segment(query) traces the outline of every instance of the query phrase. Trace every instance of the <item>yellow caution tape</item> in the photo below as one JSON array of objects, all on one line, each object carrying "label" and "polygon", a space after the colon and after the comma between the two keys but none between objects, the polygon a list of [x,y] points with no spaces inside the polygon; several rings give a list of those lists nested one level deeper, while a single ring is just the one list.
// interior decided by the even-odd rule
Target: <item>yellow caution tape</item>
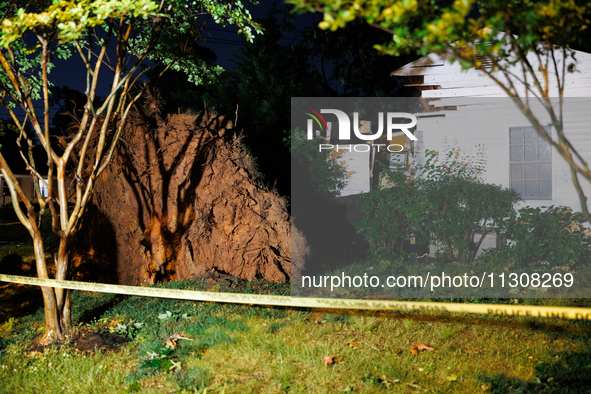
[{"label": "yellow caution tape", "polygon": [[379,300],[315,298],[251,294],[227,293],[145,287],[69,281],[0,274],[0,281],[50,287],[99,292],[142,296],[202,301],[292,307],[373,310],[420,311],[433,311],[531,317],[541,317],[583,320],[591,320],[591,308],[533,306],[517,305],[478,304]]}]

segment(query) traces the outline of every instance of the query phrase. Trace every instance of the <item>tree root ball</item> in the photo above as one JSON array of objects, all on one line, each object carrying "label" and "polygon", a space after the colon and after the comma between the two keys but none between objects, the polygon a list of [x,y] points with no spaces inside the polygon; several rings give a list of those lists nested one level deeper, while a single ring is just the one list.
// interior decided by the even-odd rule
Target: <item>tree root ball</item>
[{"label": "tree root ball", "polygon": [[[200,115],[172,115],[165,121],[159,119],[150,121],[137,115],[130,121],[123,134],[117,152],[110,165],[97,180],[93,200],[94,207],[102,214],[97,216],[109,221],[115,237],[118,283],[132,285],[207,276],[212,270],[246,280],[262,278],[275,282],[289,281],[291,277],[291,226],[285,200],[275,192],[261,185],[256,176],[252,163],[239,138],[227,132],[233,125],[224,119],[204,113]],[[87,226],[83,238],[100,244],[100,240],[110,238],[104,234],[93,233],[94,225]]]}]

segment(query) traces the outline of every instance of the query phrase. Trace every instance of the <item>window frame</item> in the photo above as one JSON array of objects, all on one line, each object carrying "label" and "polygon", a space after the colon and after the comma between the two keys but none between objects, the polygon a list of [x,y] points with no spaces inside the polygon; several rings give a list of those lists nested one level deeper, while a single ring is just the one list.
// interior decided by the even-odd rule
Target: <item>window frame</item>
[{"label": "window frame", "polygon": [[[523,126],[512,126],[508,127],[508,168],[509,188],[519,194],[521,199],[526,200],[531,200],[550,201],[554,199],[554,178],[553,173],[554,165],[551,145],[545,141],[543,142],[548,145],[549,155],[549,159],[544,161],[540,160],[525,160],[525,153],[523,161],[512,161],[511,156],[511,147],[518,144],[511,144],[511,131],[518,129],[523,129],[524,133],[528,129],[533,131],[538,139],[540,138],[532,125],[525,125]],[[524,166],[528,164],[550,164],[550,175],[548,179],[540,179],[539,174],[539,166],[537,176],[535,180],[538,182],[541,180],[550,180],[550,196],[546,197],[542,197],[536,196],[537,197],[523,195],[518,193],[513,187],[513,181],[520,181],[513,178],[512,169],[512,164],[523,164]],[[522,180],[524,183],[524,193],[525,195],[525,181],[527,181],[524,167],[524,177]],[[552,128],[548,124],[545,128],[548,132],[552,133]],[[538,143],[536,152],[539,154],[539,141]],[[522,146],[525,148],[526,144],[524,139]],[[539,183],[538,185],[538,196],[539,194]]]},{"label": "window frame", "polygon": [[[389,152],[388,161],[388,167],[390,171],[398,171],[406,168],[409,164],[409,152],[407,151],[402,151],[398,152]],[[394,155],[399,155],[404,157],[402,164],[398,165],[398,167],[393,167],[392,164],[392,160],[391,160]]]}]

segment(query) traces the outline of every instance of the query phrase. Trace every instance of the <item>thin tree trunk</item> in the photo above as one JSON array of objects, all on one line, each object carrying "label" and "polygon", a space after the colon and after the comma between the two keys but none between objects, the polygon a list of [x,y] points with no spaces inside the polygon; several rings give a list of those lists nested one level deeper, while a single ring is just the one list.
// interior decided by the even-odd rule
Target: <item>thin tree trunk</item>
[{"label": "thin tree trunk", "polygon": [[[44,301],[45,323],[46,332],[41,342],[43,344],[47,344],[52,342],[55,340],[60,340],[64,339],[64,331],[60,322],[60,316],[58,306],[56,300],[56,295],[54,289],[49,287],[41,287]],[[34,248],[37,271],[40,278],[48,279],[49,277],[47,271],[43,245],[41,234],[39,230],[35,228],[34,239]]]},{"label": "thin tree trunk", "polygon": [[[69,303],[70,305],[70,291],[67,289],[55,288],[56,301],[58,314],[60,321],[61,327],[64,332],[69,329],[71,321]],[[58,252],[54,257],[56,272],[56,280],[67,280],[69,264],[68,247],[68,237],[61,237]]]}]

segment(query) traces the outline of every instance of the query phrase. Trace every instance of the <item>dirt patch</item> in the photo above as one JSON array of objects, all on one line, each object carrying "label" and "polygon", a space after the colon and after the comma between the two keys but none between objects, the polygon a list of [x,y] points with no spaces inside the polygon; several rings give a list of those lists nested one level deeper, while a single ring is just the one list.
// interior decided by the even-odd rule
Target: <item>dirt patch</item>
[{"label": "dirt patch", "polygon": [[[67,340],[63,342],[55,342],[50,346],[54,346],[59,349],[64,348],[69,348],[84,354],[90,354],[98,350],[102,352],[119,352],[123,346],[131,341],[131,339],[122,335],[102,330],[94,330],[84,327],[82,328],[71,329],[67,335]],[[32,353],[36,352],[43,353],[47,347],[39,344],[40,335],[34,340],[30,350]]]},{"label": "dirt patch", "polygon": [[76,331],[70,340],[69,346],[84,353],[91,353],[98,349],[102,351],[119,351],[123,345],[131,342],[131,339],[123,336],[119,334],[102,331],[94,331],[84,327],[83,329]]}]

